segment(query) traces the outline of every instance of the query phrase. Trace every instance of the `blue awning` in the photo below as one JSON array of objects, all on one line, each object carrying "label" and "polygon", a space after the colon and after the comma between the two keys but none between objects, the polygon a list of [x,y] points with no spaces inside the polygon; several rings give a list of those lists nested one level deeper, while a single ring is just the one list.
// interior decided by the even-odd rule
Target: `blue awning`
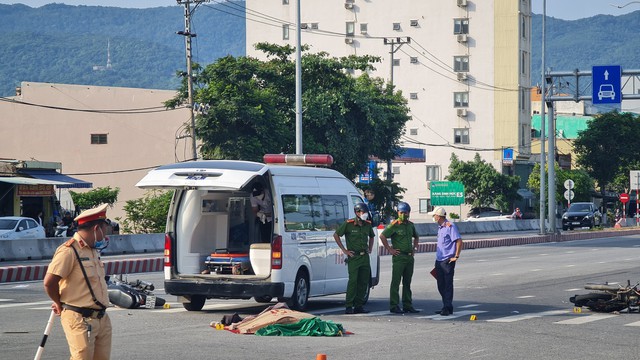
[{"label": "blue awning", "polygon": [[89,188],[93,187],[92,183],[77,179],[70,176],[59,173],[57,171],[50,169],[20,169],[19,173],[30,176],[37,179],[53,181],[59,182],[65,184],[55,184],[59,188]]}]

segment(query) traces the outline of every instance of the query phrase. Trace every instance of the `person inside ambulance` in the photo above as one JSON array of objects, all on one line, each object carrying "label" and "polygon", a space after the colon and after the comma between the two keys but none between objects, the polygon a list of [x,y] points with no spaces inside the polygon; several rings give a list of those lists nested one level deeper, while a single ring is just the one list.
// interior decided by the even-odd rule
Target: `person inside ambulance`
[{"label": "person inside ambulance", "polygon": [[260,242],[265,243],[271,243],[271,236],[273,216],[272,211],[272,201],[271,196],[262,183],[256,182],[253,186],[252,191],[252,195],[250,199],[253,212],[256,216],[256,219],[260,234]]}]

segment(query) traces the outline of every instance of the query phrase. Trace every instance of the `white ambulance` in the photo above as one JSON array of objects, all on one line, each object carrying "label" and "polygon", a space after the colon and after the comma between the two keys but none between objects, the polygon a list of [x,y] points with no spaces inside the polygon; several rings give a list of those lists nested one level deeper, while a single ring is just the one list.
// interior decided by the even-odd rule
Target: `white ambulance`
[{"label": "white ambulance", "polygon": [[[195,161],[162,166],[149,172],[136,186],[143,188],[175,189],[169,210],[166,228],[164,260],[165,292],[178,296],[187,310],[198,311],[202,309],[207,299],[254,299],[259,302],[286,301],[295,309],[304,310],[307,306],[309,297],[346,293],[348,278],[345,257],[333,239],[333,234],[339,225],[349,218],[354,217],[353,205],[363,201],[361,194],[349,180],[336,171],[318,166],[332,164],[331,155],[265,155],[265,163],[223,160]],[[271,200],[272,208],[255,210],[252,206],[252,192],[261,187]],[[378,247],[374,246],[372,254],[370,287],[377,285],[379,280],[379,260]],[[268,227],[268,238],[261,237],[261,230]],[[291,163],[311,165],[315,166],[292,166]]]}]

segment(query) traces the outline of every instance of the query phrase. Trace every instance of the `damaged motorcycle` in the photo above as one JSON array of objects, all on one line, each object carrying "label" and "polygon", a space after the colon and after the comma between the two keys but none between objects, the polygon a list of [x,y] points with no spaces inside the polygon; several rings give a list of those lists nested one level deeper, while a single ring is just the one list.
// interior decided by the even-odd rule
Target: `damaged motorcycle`
[{"label": "damaged motorcycle", "polygon": [[107,279],[108,291],[109,299],[112,304],[118,307],[130,309],[143,308],[152,309],[156,307],[162,307],[166,303],[165,299],[155,296],[152,291],[156,288],[152,283],[140,280],[128,281],[122,279],[122,274],[117,277]]},{"label": "damaged motorcycle", "polygon": [[639,309],[640,290],[638,289],[639,283],[633,286],[628,279],[626,286],[616,285],[612,285],[607,283],[601,284],[586,284],[584,289],[591,290],[596,290],[597,292],[573,296],[569,299],[577,307],[586,307],[595,312],[607,312],[605,313],[619,312],[627,308],[627,312],[637,312]]}]

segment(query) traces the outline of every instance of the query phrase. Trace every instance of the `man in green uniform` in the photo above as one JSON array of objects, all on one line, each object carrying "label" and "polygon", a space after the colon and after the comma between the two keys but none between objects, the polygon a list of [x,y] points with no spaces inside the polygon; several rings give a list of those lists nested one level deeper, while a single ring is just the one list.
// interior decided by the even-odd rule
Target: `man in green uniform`
[{"label": "man in green uniform", "polygon": [[[384,246],[392,256],[392,279],[390,287],[390,313],[415,313],[420,312],[412,306],[412,294],[410,286],[414,269],[414,251],[418,248],[419,237],[413,223],[408,220],[411,210],[410,205],[404,202],[400,202],[397,207],[398,217],[381,233],[380,238]],[[401,280],[403,285],[402,296],[402,301],[403,309],[399,308],[399,287]],[[389,245],[388,238],[391,238],[392,246]]]},{"label": "man in green uniform", "polygon": [[[342,251],[347,257],[348,273],[349,277],[346,296],[346,314],[363,313],[369,313],[363,307],[367,290],[369,286],[371,270],[369,256],[372,250],[374,238],[374,234],[371,223],[368,219],[369,211],[367,205],[363,203],[357,203],[354,207],[356,217],[348,220],[341,224],[333,235],[336,242]],[[346,241],[346,248],[343,244],[340,238],[344,234]]]}]

